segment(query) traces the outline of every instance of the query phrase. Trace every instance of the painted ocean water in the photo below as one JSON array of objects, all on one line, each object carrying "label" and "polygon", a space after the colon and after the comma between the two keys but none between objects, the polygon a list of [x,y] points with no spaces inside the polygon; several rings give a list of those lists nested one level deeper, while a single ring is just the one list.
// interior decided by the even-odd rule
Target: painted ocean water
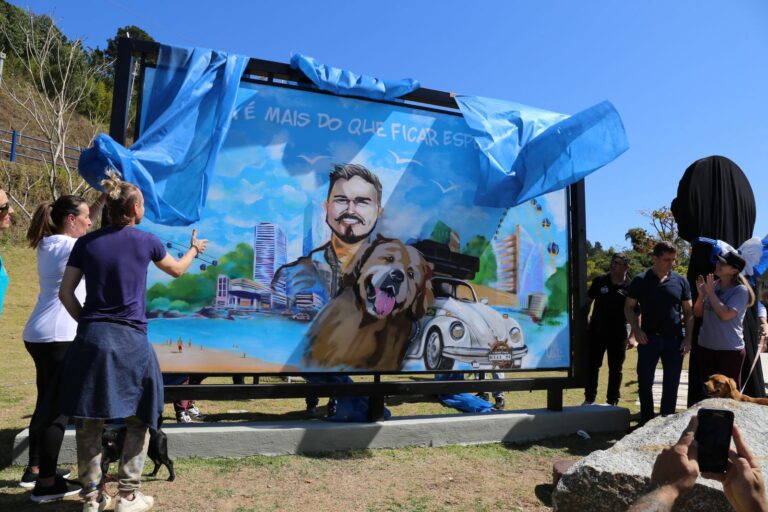
[{"label": "painted ocean water", "polygon": [[[310,323],[299,322],[280,316],[260,315],[254,318],[240,318],[233,320],[187,317],[173,319],[161,318],[149,320],[149,339],[153,344],[162,345],[171,339],[174,343],[181,336],[185,345],[191,339],[194,347],[200,346],[255,358],[271,363],[301,366],[301,357],[304,352],[305,343],[304,337]],[[562,318],[563,325],[557,326],[534,323],[529,316],[508,308],[496,308],[501,312],[510,314],[521,326],[529,352],[523,361],[523,368],[556,368],[569,366],[569,340],[565,314]],[[409,362],[403,370],[414,371],[424,370],[423,363]],[[455,369],[471,369],[469,365],[457,364]]]}]

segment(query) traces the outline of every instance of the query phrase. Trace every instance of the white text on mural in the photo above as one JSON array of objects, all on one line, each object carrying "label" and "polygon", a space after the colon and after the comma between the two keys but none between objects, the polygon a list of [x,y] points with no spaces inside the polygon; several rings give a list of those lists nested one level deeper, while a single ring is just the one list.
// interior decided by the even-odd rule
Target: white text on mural
[{"label": "white text on mural", "polygon": [[[405,123],[395,122],[386,122],[361,118],[354,118],[346,120],[324,113],[310,113],[275,106],[267,108],[263,121],[298,128],[313,127],[334,132],[345,132],[351,135],[378,137],[404,142],[434,146],[444,146],[467,147],[472,145],[472,138],[469,134],[447,130],[440,132],[430,127],[409,125]],[[256,108],[251,102],[235,113],[234,119],[256,120]]]}]

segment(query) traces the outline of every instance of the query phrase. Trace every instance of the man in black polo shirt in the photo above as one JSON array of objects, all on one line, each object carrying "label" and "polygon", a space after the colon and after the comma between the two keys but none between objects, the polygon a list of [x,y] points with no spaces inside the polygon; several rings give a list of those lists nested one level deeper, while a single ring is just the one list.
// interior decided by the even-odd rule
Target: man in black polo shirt
[{"label": "man in black polo shirt", "polygon": [[[637,371],[641,412],[640,425],[644,424],[654,417],[652,390],[655,368],[661,358],[663,368],[663,386],[660,415],[674,414],[684,355],[690,351],[693,326],[691,291],[687,279],[672,270],[676,261],[677,248],[669,242],[659,242],[654,247],[652,256],[653,266],[632,280],[624,311],[638,345],[638,356]],[[635,309],[639,302],[642,324]],[[681,319],[684,318],[685,331]]]},{"label": "man in black polo shirt", "polygon": [[606,350],[608,355],[609,381],[606,395],[608,404],[617,406],[620,396],[620,389],[622,377],[622,367],[626,356],[627,338],[626,322],[624,308],[630,282],[627,276],[629,261],[625,254],[617,253],[612,256],[609,272],[594,279],[588,291],[589,308],[594,303],[589,324],[589,364],[585,389],[585,402],[581,405],[592,405],[596,400],[599,372]]}]

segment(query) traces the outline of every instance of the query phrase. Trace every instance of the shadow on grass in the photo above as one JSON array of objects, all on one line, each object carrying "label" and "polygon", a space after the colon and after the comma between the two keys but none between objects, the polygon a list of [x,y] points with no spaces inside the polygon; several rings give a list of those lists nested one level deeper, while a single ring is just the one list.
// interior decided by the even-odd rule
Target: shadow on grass
[{"label": "shadow on grass", "polygon": [[576,457],[583,457],[595,451],[608,449],[626,434],[626,432],[611,432],[607,433],[593,433],[590,439],[585,439],[575,434],[573,434],[530,442],[520,443],[503,443],[504,447],[511,450],[523,451],[534,448],[539,449],[543,448],[563,452]]},{"label": "shadow on grass", "polygon": [[386,402],[387,405],[394,406],[405,404],[420,403],[430,402],[435,403],[439,402],[437,396],[433,395],[397,395],[393,396],[387,397]]},{"label": "shadow on grass", "polygon": [[534,491],[535,495],[540,502],[544,505],[548,507],[552,507],[552,494],[554,490],[554,486],[551,484],[540,484],[535,486]]},{"label": "shadow on grass", "polygon": [[369,449],[365,449],[361,450],[350,450],[335,452],[327,452],[305,453],[298,454],[302,457],[319,460],[362,460],[374,458],[374,453]]},{"label": "shadow on grass", "polygon": [[[0,429],[0,470],[10,466],[15,455],[13,447],[15,438],[18,433],[21,432],[21,429]],[[25,447],[20,447],[19,450],[23,449]]]},{"label": "shadow on grass", "polygon": [[[314,419],[307,415],[307,411],[301,411],[292,411],[285,413],[235,412],[237,413],[216,413],[206,414],[202,417],[202,421],[214,423],[217,422],[256,422],[292,420],[290,421]],[[169,418],[168,424],[176,423],[174,418]],[[319,410],[324,416],[325,411],[322,406]]]},{"label": "shadow on grass", "polygon": [[[29,496],[29,492],[21,492],[7,493],[5,487],[6,482],[0,482],[0,510],[12,510],[15,512],[25,512],[29,511],[42,512],[72,512],[82,510],[83,504],[77,497],[70,497],[65,500],[48,503],[39,504],[31,502]],[[11,482],[11,487],[16,486],[18,482]]]}]

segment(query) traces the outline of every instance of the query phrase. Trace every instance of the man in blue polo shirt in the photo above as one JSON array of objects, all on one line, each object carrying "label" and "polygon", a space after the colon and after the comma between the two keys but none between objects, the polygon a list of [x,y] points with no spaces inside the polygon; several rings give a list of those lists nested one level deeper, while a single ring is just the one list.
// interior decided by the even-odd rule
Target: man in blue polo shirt
[{"label": "man in blue polo shirt", "polygon": [[[654,417],[654,408],[652,390],[655,368],[661,358],[663,369],[663,387],[660,411],[661,415],[674,414],[684,355],[690,351],[693,320],[690,286],[686,278],[672,270],[676,261],[677,247],[669,242],[659,242],[654,247],[652,255],[653,267],[634,278],[630,285],[624,311],[638,345],[638,356],[637,371],[641,411],[640,426]],[[635,312],[639,302],[640,316]]]}]

